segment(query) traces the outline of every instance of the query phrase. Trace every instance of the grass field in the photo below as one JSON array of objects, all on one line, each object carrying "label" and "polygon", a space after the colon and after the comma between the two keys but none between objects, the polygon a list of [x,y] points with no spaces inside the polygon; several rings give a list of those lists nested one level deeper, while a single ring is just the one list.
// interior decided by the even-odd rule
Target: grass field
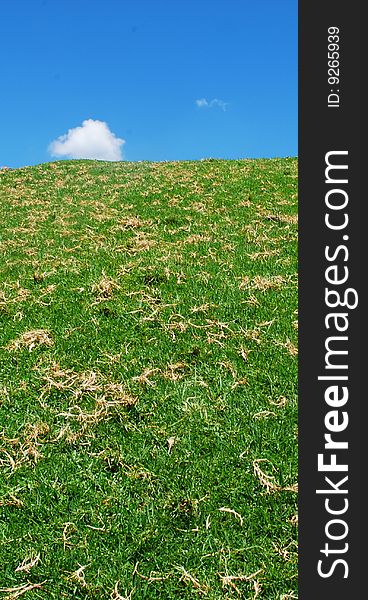
[{"label": "grass field", "polygon": [[297,542],[297,159],[148,163],[111,163],[92,161],[62,161],[0,173],[1,248],[0,303],[1,332],[0,421],[0,598],[85,599],[281,599],[296,598]]}]

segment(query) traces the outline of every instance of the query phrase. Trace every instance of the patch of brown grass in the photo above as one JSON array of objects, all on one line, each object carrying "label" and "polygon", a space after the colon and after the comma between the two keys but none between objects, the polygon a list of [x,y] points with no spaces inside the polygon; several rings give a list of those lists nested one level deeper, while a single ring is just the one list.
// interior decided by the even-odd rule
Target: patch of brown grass
[{"label": "patch of brown grass", "polygon": [[65,390],[73,388],[77,379],[79,375],[71,370],[65,370],[60,367],[59,363],[53,362],[49,368],[44,374],[43,378],[46,383],[42,391],[41,396],[42,397],[52,389],[54,388],[58,390]]},{"label": "patch of brown grass", "polygon": [[77,399],[86,394],[95,395],[103,393],[105,383],[100,373],[92,371],[77,373],[69,369],[63,370],[58,363],[53,362],[49,368],[44,371],[43,375],[44,385],[41,392],[40,401],[54,389],[61,391],[70,391],[72,396]]},{"label": "patch of brown grass", "polygon": [[204,213],[206,213],[206,206],[204,203],[200,202],[193,202],[191,206],[193,207],[191,208],[197,212]]},{"label": "patch of brown grass", "polygon": [[80,566],[77,570],[71,573],[69,579],[76,582],[78,584],[83,588],[87,587],[87,584],[85,580],[84,570],[86,569],[88,565],[83,565],[85,566]]},{"label": "patch of brown grass", "polygon": [[297,346],[293,343],[291,342],[289,338],[286,338],[288,339],[284,342],[276,342],[277,345],[286,349],[290,355],[294,357],[298,355],[298,350]]},{"label": "patch of brown grass", "polygon": [[215,307],[215,308],[218,306],[212,303],[206,303],[198,306],[197,305],[192,307],[191,310],[192,313],[196,313],[200,312],[203,313],[207,312],[210,308]]},{"label": "patch of brown grass", "polygon": [[264,223],[258,220],[255,220],[242,228],[246,236],[246,240],[258,246],[260,246],[270,242],[270,238],[265,231]]},{"label": "patch of brown grass", "polygon": [[180,361],[174,364],[168,364],[166,369],[163,374],[163,377],[171,381],[177,381],[183,377],[184,371],[186,368],[186,363]]},{"label": "patch of brown grass", "polygon": [[190,244],[195,244],[203,242],[207,242],[211,241],[211,237],[209,236],[198,234],[194,234],[192,235],[187,237],[184,241],[185,243]]},{"label": "patch of brown grass", "polygon": [[18,508],[22,507],[23,505],[23,501],[17,498],[12,494],[8,494],[8,496],[0,499],[0,506],[12,506]]},{"label": "patch of brown grass", "polygon": [[262,486],[266,488],[266,493],[270,493],[280,491],[280,486],[275,482],[275,477],[267,474],[261,469],[259,463],[264,462],[271,462],[266,459],[257,459],[253,461],[253,466],[254,474],[258,479]]},{"label": "patch of brown grass", "polygon": [[[107,381],[99,372],[91,371],[77,373],[69,369],[63,370],[59,364],[54,362],[45,372],[43,376],[45,384],[42,390],[41,399],[48,395],[54,389],[69,392],[74,401],[79,399],[85,395],[93,396],[95,404],[93,410],[89,411],[85,411],[77,404],[72,405],[66,412],[59,413],[59,416],[74,420],[82,425],[84,428],[90,425],[96,424],[102,420],[109,419],[118,411],[122,408],[132,406],[137,403],[137,399],[128,393],[122,383]],[[58,439],[67,434],[67,439],[72,442],[80,436],[80,432],[72,432],[64,427],[59,434]]]},{"label": "patch of brown grass", "polygon": [[[59,413],[58,416],[62,416],[76,421],[84,426],[95,425],[103,420],[105,421],[112,418],[113,414],[120,411],[121,406],[125,408],[136,404],[137,400],[136,398],[126,393],[120,388],[119,384],[110,384],[110,389],[107,389],[107,394],[97,398],[95,402],[95,408],[91,411],[85,411],[78,405],[74,405],[66,412]],[[111,386],[119,386],[119,390],[113,389],[112,391]]]},{"label": "patch of brown grass", "polygon": [[30,291],[26,288],[22,288],[18,282],[15,286],[9,286],[15,291],[15,295],[12,297],[8,297],[4,291],[0,289],[0,307],[5,307],[7,304],[24,302],[28,299],[30,295]]},{"label": "patch of brown grass", "polygon": [[281,288],[287,281],[282,275],[278,275],[260,276],[258,275],[251,278],[248,276],[244,276],[241,280],[239,285],[239,289],[251,289],[263,292],[272,289],[276,290]]},{"label": "patch of brown grass", "polygon": [[3,600],[14,600],[26,593],[35,589],[42,589],[42,586],[48,581],[46,580],[40,583],[31,583],[29,580],[25,583],[15,587],[11,588],[0,588],[0,592],[9,594]]},{"label": "patch of brown grass", "polygon": [[[45,423],[35,423],[37,424],[27,423],[24,428],[22,438],[8,438],[1,432],[0,439],[4,444],[0,448],[0,453],[6,458],[0,458],[0,465],[10,468],[12,472],[26,464],[36,464],[41,457],[42,459],[42,454],[39,449],[41,444],[46,441],[42,438],[49,433],[49,426]],[[17,498],[14,502],[17,503]]]},{"label": "patch of brown grass", "polygon": [[66,550],[66,548],[71,548],[75,545],[71,542],[71,538],[78,530],[76,526],[73,522],[65,522],[64,525],[61,539],[63,543],[64,550]]},{"label": "patch of brown grass", "polygon": [[265,462],[270,463],[269,459],[255,459],[253,462],[253,466],[254,474],[258,479],[262,486],[266,488],[266,493],[273,493],[283,491],[287,491],[297,493],[298,491],[298,483],[289,486],[282,487],[276,482],[275,477],[267,474],[261,469],[260,464],[261,462]]},{"label": "patch of brown grass", "polygon": [[287,405],[288,401],[286,397],[285,396],[281,396],[276,400],[269,400],[270,404],[271,404],[279,408],[283,408]]},{"label": "patch of brown grass", "polygon": [[40,554],[38,554],[34,556],[29,558],[25,558],[22,562],[15,570],[15,572],[24,572],[28,573],[35,565],[37,565],[40,560]]},{"label": "patch of brown grass", "polygon": [[249,258],[252,260],[265,260],[272,256],[278,255],[279,254],[279,250],[275,249],[271,250],[265,250],[248,254]]},{"label": "patch of brown grass", "polygon": [[250,575],[224,575],[220,573],[218,574],[220,578],[223,587],[231,587],[240,597],[244,597],[240,589],[236,586],[235,582],[247,582],[252,581],[254,590],[253,600],[255,600],[259,594],[261,587],[259,582],[254,578],[263,571],[261,569]]},{"label": "patch of brown grass", "polygon": [[140,232],[136,234],[135,238],[131,241],[125,246],[120,249],[130,254],[134,254],[138,253],[143,252],[150,249],[156,245],[156,241],[149,238],[144,232]]},{"label": "patch of brown grass", "polygon": [[119,218],[118,225],[117,225],[119,229],[124,229],[122,230],[130,229],[134,229],[141,228],[146,225],[148,226],[152,225],[152,222],[148,220],[144,220],[138,217],[134,216],[132,217],[128,217],[120,219]]},{"label": "patch of brown grass", "polygon": [[207,594],[209,590],[208,586],[205,584],[201,584],[197,578],[196,578],[184,569],[184,567],[179,567],[179,569],[182,573],[181,578],[180,576],[180,581],[184,582],[187,585],[192,585],[195,590],[200,594],[207,595]]},{"label": "patch of brown grass", "polygon": [[265,291],[271,289],[280,289],[281,286],[286,283],[286,279],[280,275],[275,275],[271,276],[257,276],[253,277],[249,285],[254,289],[258,291]]},{"label": "patch of brown grass", "polygon": [[165,324],[164,327],[167,328],[174,342],[176,338],[176,336],[175,332],[182,333],[186,332],[189,326],[187,322],[186,322],[182,320],[178,321],[171,322],[166,326]]},{"label": "patch of brown grass", "polygon": [[296,214],[292,214],[294,215],[280,215],[280,217],[281,221],[290,224],[298,224],[298,215]]},{"label": "patch of brown grass", "polygon": [[266,410],[264,410],[254,414],[253,417],[255,419],[264,419],[269,417],[272,416],[276,417],[276,413]]},{"label": "patch of brown grass", "polygon": [[150,377],[154,374],[160,370],[156,368],[150,368],[148,367],[144,369],[140,375],[133,377],[133,381],[137,381],[140,384],[144,384],[152,387],[156,384],[155,383],[151,381]]},{"label": "patch of brown grass", "polygon": [[[297,553],[295,549],[297,548],[297,544],[293,539],[288,545],[284,547],[274,542],[272,544],[274,549],[286,562],[295,561],[297,557]],[[291,547],[294,547],[294,550],[290,550]]]},{"label": "patch of brown grass", "polygon": [[227,513],[231,514],[240,521],[240,526],[243,526],[244,520],[240,513],[230,508],[226,507],[222,507],[218,509],[218,510],[223,513]]},{"label": "patch of brown grass", "polygon": [[138,569],[139,562],[138,561],[135,565],[133,572],[133,576],[136,575],[142,579],[150,583],[157,581],[162,581],[168,579],[170,576],[170,574],[161,575],[157,575],[155,572],[151,572],[149,576],[144,575],[139,572]]},{"label": "patch of brown grass", "polygon": [[51,347],[54,343],[52,338],[50,332],[46,330],[39,329],[26,332],[8,344],[6,347],[7,350],[17,350],[21,348],[27,348],[31,352],[35,348],[39,346],[44,346]]},{"label": "patch of brown grass", "polygon": [[261,343],[261,341],[260,337],[262,332],[261,331],[259,328],[255,328],[255,329],[246,330],[244,333],[244,337],[247,339],[259,344]]},{"label": "patch of brown grass", "polygon": [[100,280],[92,286],[92,290],[97,296],[96,303],[102,302],[102,301],[111,299],[115,291],[120,287],[117,282],[110,278],[105,275],[103,272]]},{"label": "patch of brown grass", "polygon": [[239,377],[236,371],[236,370],[231,362],[226,360],[218,363],[219,365],[224,367],[226,370],[230,372],[233,378],[234,382],[231,387],[232,390],[239,386],[246,385],[248,384],[248,380],[245,378],[239,379]]}]

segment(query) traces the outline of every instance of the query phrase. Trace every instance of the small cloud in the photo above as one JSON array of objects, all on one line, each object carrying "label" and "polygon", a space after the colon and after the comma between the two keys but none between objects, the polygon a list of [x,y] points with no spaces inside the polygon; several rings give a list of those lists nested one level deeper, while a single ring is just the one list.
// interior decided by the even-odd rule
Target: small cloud
[{"label": "small cloud", "polygon": [[220,99],[214,98],[210,103],[210,107],[216,106],[220,108],[224,111],[226,111],[228,105],[229,104]]},{"label": "small cloud", "polygon": [[195,101],[196,105],[200,108],[211,108],[216,107],[220,108],[224,111],[226,111],[228,105],[229,104],[220,99],[215,98],[209,101],[205,98],[202,98]]},{"label": "small cloud", "polygon": [[204,98],[200,99],[197,99],[196,101],[196,105],[201,108],[204,107],[208,107],[208,101]]},{"label": "small cloud", "polygon": [[48,149],[51,155],[57,157],[66,157],[74,159],[92,159],[112,161],[117,161],[122,160],[122,147],[126,141],[117,137],[110,130],[106,122],[91,119],[83,120],[82,125],[68,130],[67,133],[59,137],[50,144]]}]

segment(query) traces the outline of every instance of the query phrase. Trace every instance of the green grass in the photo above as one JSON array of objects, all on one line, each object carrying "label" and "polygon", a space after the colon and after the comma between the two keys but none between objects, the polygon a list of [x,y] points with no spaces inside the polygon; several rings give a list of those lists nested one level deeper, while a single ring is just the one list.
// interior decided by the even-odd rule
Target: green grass
[{"label": "green grass", "polygon": [[18,588],[18,592],[2,591],[0,597],[61,598],[135,599],[244,598],[275,599],[296,597],[297,361],[296,353],[297,261],[297,159],[150,163],[110,163],[91,161],[62,161],[0,173],[1,246],[0,305],[1,330],[0,421],[0,564],[0,588]]}]

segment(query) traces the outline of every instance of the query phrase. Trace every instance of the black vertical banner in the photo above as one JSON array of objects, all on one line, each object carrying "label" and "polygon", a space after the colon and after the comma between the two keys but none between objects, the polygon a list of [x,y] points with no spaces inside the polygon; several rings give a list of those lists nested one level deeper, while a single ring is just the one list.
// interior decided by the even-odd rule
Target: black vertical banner
[{"label": "black vertical banner", "polygon": [[299,378],[299,461],[300,599],[346,600],[368,596],[366,557],[368,500],[365,490],[367,478],[368,443],[367,392],[365,386],[365,374],[368,370],[365,346],[366,334],[366,269],[367,207],[365,148],[367,103],[364,99],[367,52],[363,13],[364,3],[327,0],[320,2],[299,0],[299,243],[299,359],[300,363]]}]

